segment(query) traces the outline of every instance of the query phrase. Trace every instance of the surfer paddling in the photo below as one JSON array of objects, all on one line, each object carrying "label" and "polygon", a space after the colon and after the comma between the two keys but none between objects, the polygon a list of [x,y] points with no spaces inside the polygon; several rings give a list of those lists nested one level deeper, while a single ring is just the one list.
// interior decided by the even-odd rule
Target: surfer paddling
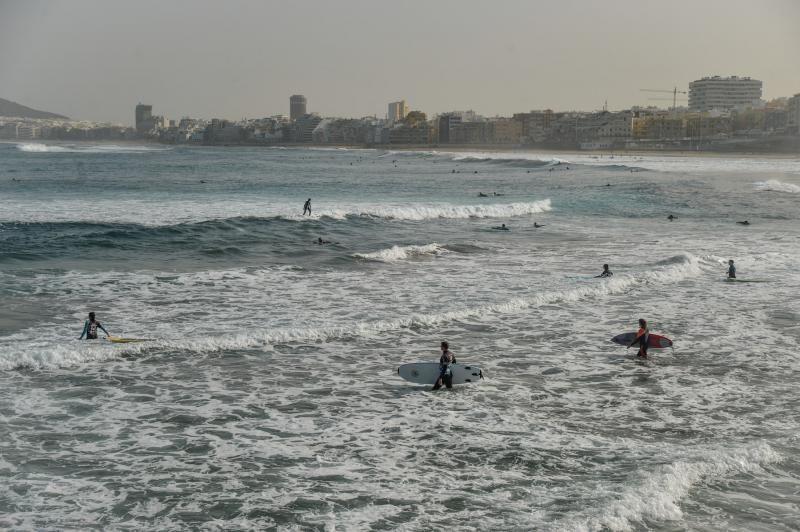
[{"label": "surfer paddling", "polygon": [[597,276],[594,277],[597,278],[602,278],[609,277],[613,276],[613,272],[610,271],[609,266],[608,264],[604,264],[603,267],[603,272]]},{"label": "surfer paddling", "polygon": [[440,373],[436,381],[433,386],[432,391],[440,389],[443,383],[448,389],[452,388],[453,380],[451,365],[456,363],[456,356],[450,351],[448,342],[444,341],[440,345],[442,352],[439,363],[440,365]]},{"label": "surfer paddling", "polygon": [[637,356],[646,359],[647,357],[647,352],[649,336],[649,331],[646,319],[638,319],[639,327],[636,336],[632,342],[628,345],[628,349],[638,343],[639,349]]},{"label": "surfer paddling", "polygon": [[83,331],[78,340],[83,340],[85,335],[86,340],[98,339],[98,328],[104,332],[107,337],[110,336],[107,330],[102,326],[100,322],[96,320],[94,312],[89,312],[88,318],[85,322]]}]

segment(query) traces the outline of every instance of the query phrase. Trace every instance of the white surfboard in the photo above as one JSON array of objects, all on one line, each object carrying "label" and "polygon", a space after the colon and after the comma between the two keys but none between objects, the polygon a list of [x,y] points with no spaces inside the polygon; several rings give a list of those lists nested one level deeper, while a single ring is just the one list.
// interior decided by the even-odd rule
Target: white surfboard
[{"label": "white surfboard", "polygon": [[[440,366],[438,362],[417,362],[405,364],[400,366],[397,371],[400,377],[407,381],[419,384],[433,385],[437,379],[440,373]],[[453,377],[453,384],[462,384],[479,382],[483,377],[483,372],[479,366],[457,363],[451,366]]]}]

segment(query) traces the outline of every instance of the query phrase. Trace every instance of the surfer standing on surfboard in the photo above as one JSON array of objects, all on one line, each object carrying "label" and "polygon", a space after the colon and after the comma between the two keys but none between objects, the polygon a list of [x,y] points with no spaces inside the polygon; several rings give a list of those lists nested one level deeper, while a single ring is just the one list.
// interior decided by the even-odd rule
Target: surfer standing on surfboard
[{"label": "surfer standing on surfboard", "polygon": [[101,329],[108,337],[109,335],[108,331],[95,319],[95,313],[90,311],[88,318],[85,322],[83,331],[78,340],[82,340],[85,335],[87,340],[96,339],[98,338],[97,328]]},{"label": "surfer standing on surfboard", "polygon": [[638,319],[639,328],[635,339],[629,344],[628,349],[638,343],[639,345],[639,350],[636,356],[647,359],[647,352],[649,336],[649,331],[646,319]]},{"label": "surfer standing on surfboard", "polygon": [[442,355],[440,358],[440,374],[432,389],[433,390],[441,389],[443,382],[448,389],[452,388],[453,382],[452,384],[453,379],[451,365],[456,363],[456,356],[450,351],[448,342],[442,341],[440,346],[442,351]]},{"label": "surfer standing on surfboard", "polygon": [[731,279],[735,279],[736,277],[736,269],[734,265],[734,259],[733,261],[732,259],[728,261],[729,266],[728,273],[728,278]]}]

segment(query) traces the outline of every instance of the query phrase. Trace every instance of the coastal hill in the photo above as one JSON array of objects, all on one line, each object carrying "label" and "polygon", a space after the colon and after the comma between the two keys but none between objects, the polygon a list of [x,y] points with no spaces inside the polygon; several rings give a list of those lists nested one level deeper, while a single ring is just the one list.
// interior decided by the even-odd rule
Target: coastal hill
[{"label": "coastal hill", "polygon": [[68,120],[68,117],[49,112],[36,110],[14,102],[0,98],[0,116],[7,117],[13,117],[37,119],[59,119]]}]

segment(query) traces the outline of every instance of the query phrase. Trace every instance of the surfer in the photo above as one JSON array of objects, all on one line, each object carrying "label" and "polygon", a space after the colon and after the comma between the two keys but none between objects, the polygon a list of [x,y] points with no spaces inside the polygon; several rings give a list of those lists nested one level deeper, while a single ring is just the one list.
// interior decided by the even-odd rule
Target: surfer
[{"label": "surfer", "polygon": [[108,337],[109,335],[108,331],[95,319],[95,313],[90,311],[88,318],[85,322],[84,326],[83,331],[79,339],[80,340],[84,339],[84,335],[87,340],[96,339],[98,338],[97,328],[101,329]]},{"label": "surfer", "polygon": [[731,279],[735,279],[736,277],[736,269],[734,263],[734,259],[733,261],[732,259],[728,261],[729,266],[728,273],[728,278]]},{"label": "surfer", "polygon": [[603,267],[603,272],[597,276],[594,277],[596,278],[600,278],[609,277],[613,276],[613,272],[610,271],[609,266],[608,264],[604,264]]},{"label": "surfer", "polygon": [[482,192],[479,192],[478,197],[488,197],[488,195]]},{"label": "surfer", "polygon": [[749,221],[745,220],[746,221],[738,221],[735,223],[742,225],[750,225]]},{"label": "surfer", "polygon": [[453,379],[451,365],[456,363],[456,356],[450,351],[448,342],[444,341],[439,345],[442,351],[439,363],[440,365],[440,374],[433,386],[432,390],[439,390],[443,383],[448,389],[452,387],[452,381]]},{"label": "surfer", "polygon": [[673,215],[671,214],[666,218],[670,221],[672,221],[677,218]]},{"label": "surfer", "polygon": [[303,215],[305,216],[307,211],[309,216],[310,214],[311,216],[311,198],[308,198],[304,205]]},{"label": "surfer", "polygon": [[320,236],[317,241],[318,246],[319,245],[329,244],[333,243],[331,241],[323,240],[322,236],[321,238]]},{"label": "surfer", "polygon": [[638,343],[639,350],[636,356],[647,359],[647,352],[649,336],[649,331],[646,319],[639,319],[639,328],[636,337],[627,348],[629,348]]},{"label": "surfer", "polygon": [[498,230],[508,231],[509,229],[505,224],[501,224],[501,226],[497,227],[493,227],[493,229]]},{"label": "surfer", "polygon": [[534,222],[534,227],[536,228],[540,228],[545,226],[543,224],[539,224],[536,222]]}]

